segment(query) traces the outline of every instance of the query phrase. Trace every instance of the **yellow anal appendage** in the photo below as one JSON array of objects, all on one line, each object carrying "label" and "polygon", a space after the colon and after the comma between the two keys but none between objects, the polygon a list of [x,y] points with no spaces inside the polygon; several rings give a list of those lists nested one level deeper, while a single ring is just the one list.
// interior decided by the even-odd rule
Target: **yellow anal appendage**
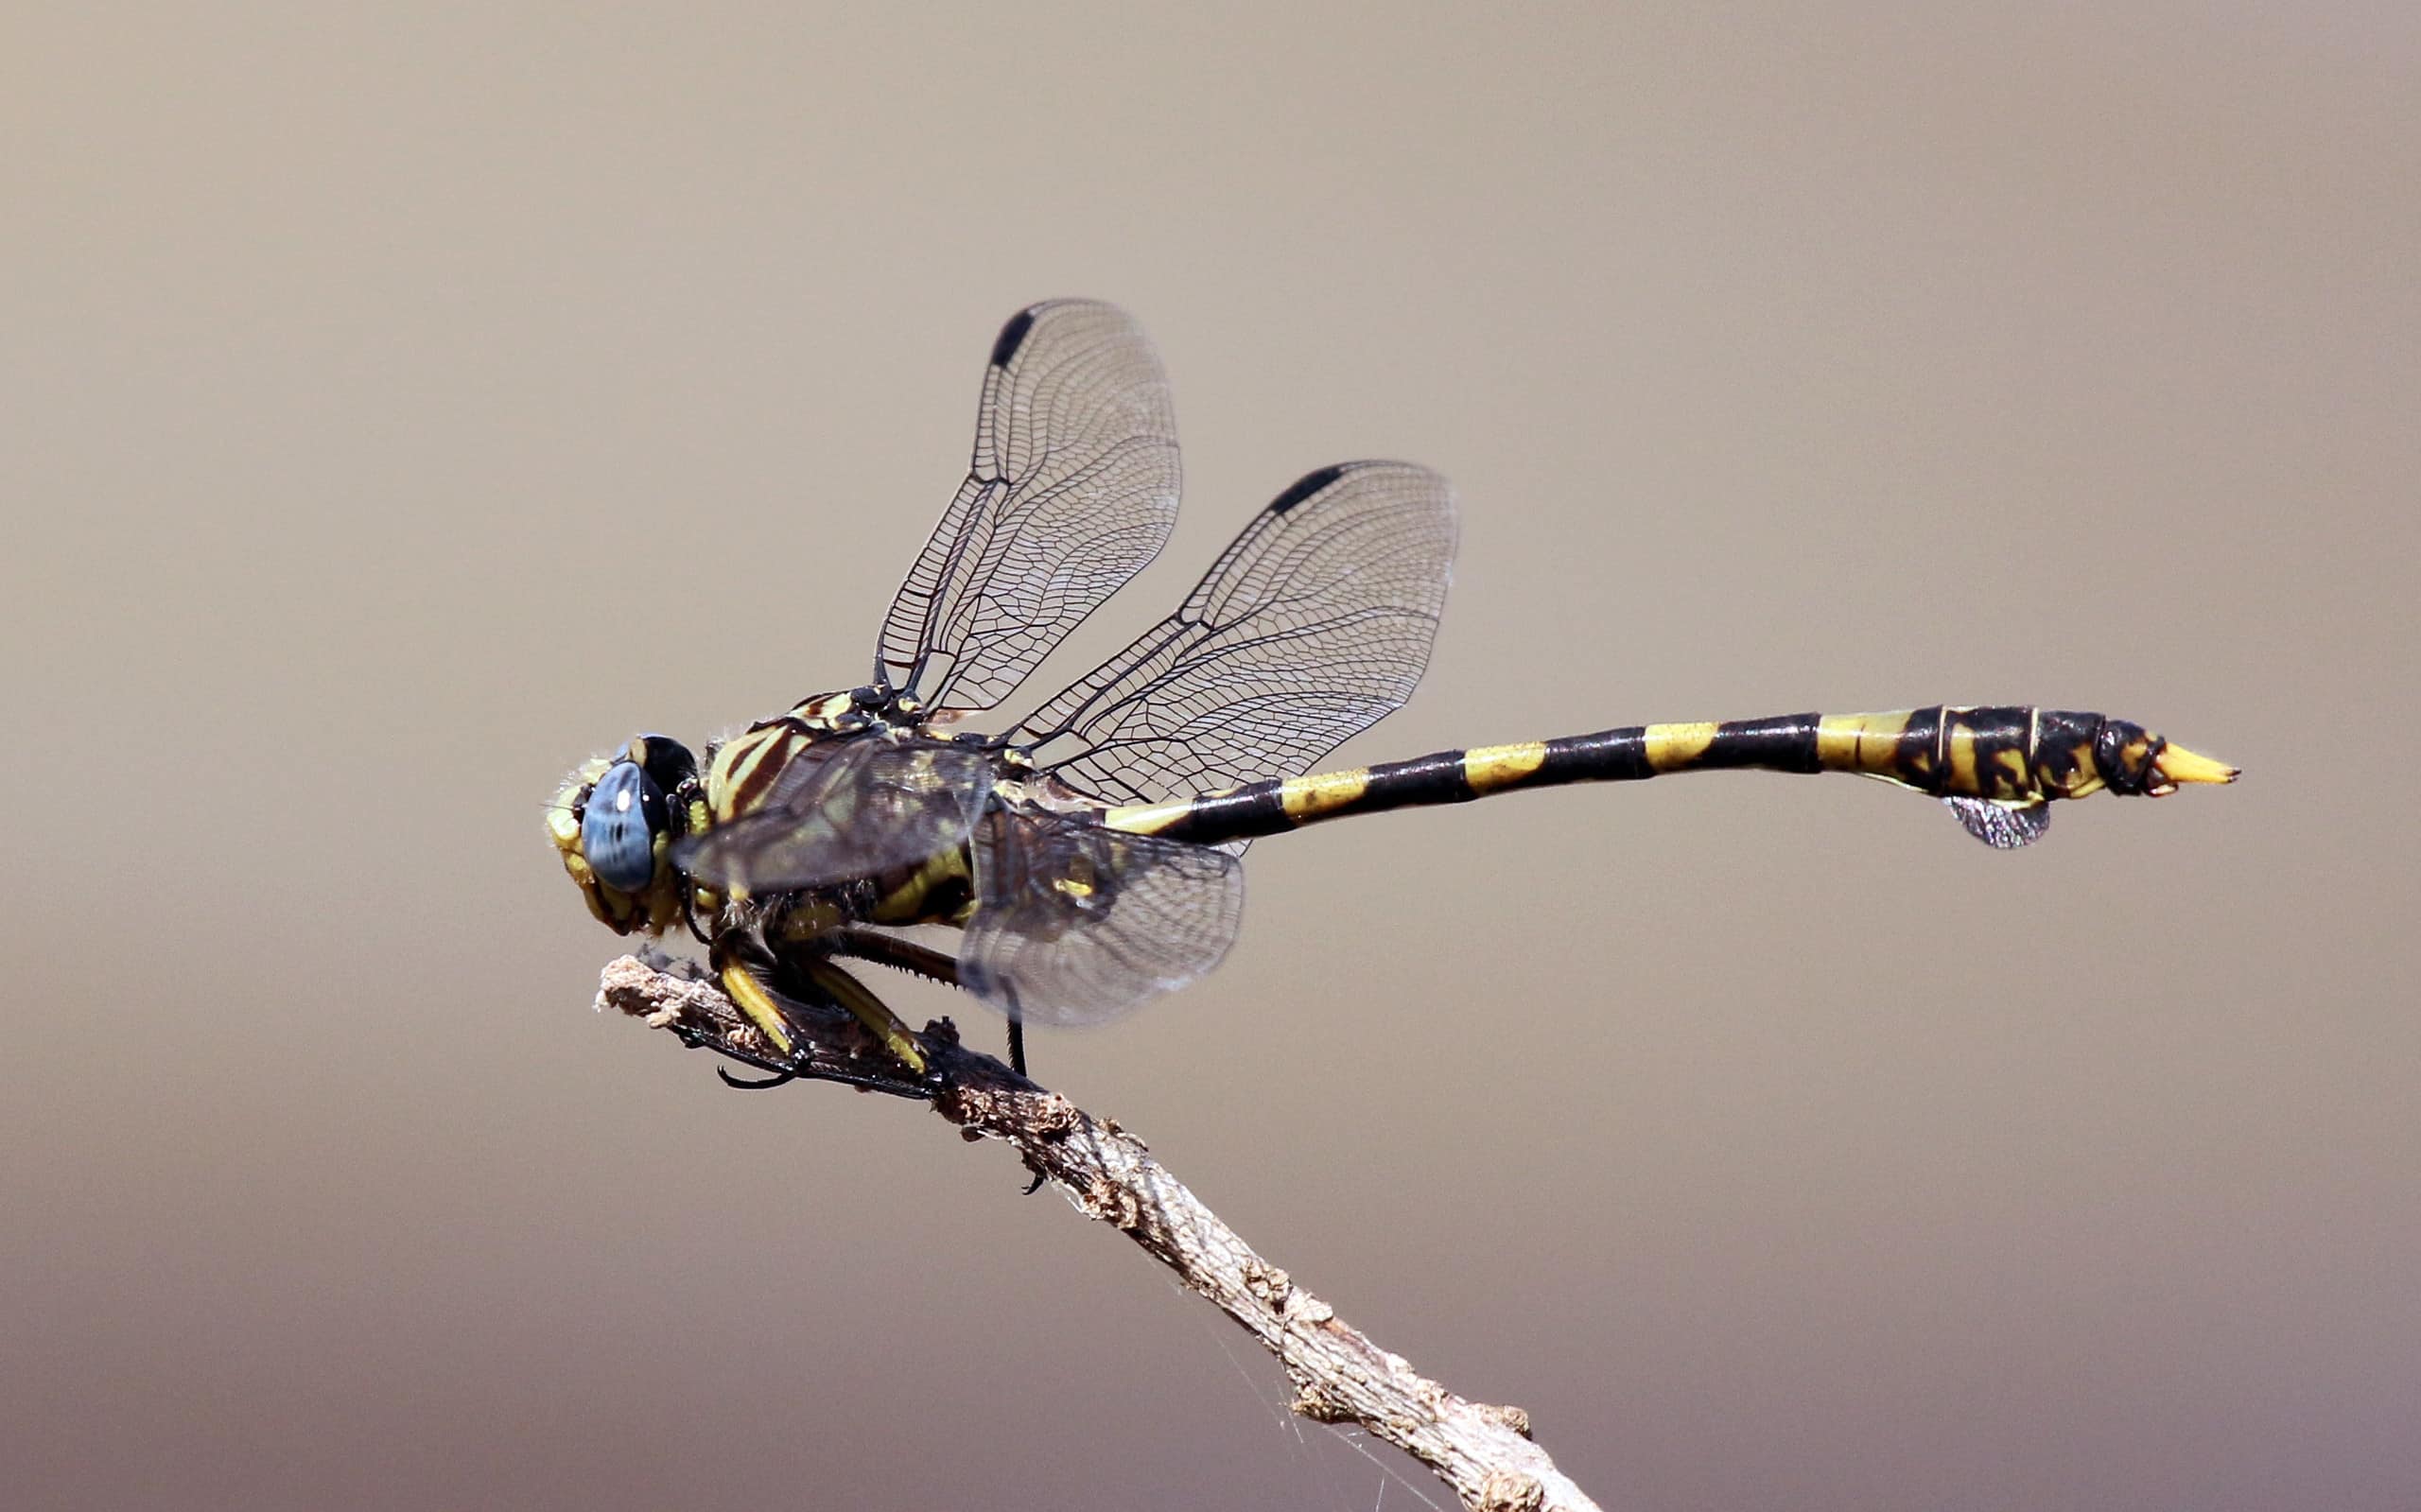
[{"label": "yellow anal appendage", "polygon": [[2199,755],[2173,744],[2166,745],[2151,765],[2162,777],[2174,784],[2222,784],[2234,782],[2240,774],[2239,769]]}]

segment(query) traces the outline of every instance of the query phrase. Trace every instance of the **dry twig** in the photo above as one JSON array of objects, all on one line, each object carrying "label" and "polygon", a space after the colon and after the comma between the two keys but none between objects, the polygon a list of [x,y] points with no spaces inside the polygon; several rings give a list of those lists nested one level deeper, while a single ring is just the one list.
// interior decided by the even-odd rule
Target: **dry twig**
[{"label": "dry twig", "polygon": [[598,1001],[785,1079],[831,1080],[927,1101],[968,1138],[996,1138],[1011,1144],[1035,1174],[1056,1185],[1081,1212],[1119,1228],[1251,1333],[1279,1360],[1296,1389],[1293,1410],[1320,1422],[1354,1423],[1427,1464],[1469,1507],[1487,1512],[1594,1512],[1594,1505],[1530,1438],[1527,1416],[1519,1408],[1475,1403],[1449,1392],[1336,1317],[1332,1310],[1260,1257],[1149,1155],[1142,1141],[960,1044],[948,1019],[929,1024],[921,1039],[935,1074],[922,1083],[900,1072],[851,1017],[836,1009],[808,1024],[801,1063],[778,1064],[735,1005],[712,983],[627,955],[605,967]]}]

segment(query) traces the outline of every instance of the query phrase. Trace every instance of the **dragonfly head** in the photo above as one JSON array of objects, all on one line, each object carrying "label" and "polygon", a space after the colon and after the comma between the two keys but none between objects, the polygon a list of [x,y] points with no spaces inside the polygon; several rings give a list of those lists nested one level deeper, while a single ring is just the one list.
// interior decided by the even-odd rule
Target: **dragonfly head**
[{"label": "dragonfly head", "polygon": [[691,809],[700,803],[696,760],[688,748],[665,736],[641,734],[612,756],[593,758],[571,775],[548,809],[548,829],[565,866],[595,916],[620,933],[660,931],[680,918],[685,881],[669,861],[671,843],[700,821]]}]

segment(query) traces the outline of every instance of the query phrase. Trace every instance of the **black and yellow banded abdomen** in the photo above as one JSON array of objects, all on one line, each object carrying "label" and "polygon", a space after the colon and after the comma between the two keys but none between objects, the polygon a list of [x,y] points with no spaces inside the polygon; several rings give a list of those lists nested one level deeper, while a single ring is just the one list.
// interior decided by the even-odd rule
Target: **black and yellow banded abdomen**
[{"label": "black and yellow banded abdomen", "polygon": [[2045,803],[2104,791],[2130,795],[2166,795],[2183,783],[2233,781],[2235,770],[2175,747],[2137,724],[2092,713],[2017,707],[1940,707],[1833,717],[1815,713],[1721,722],[1646,724],[1533,742],[1443,752],[1395,763],[1268,781],[1182,802],[1110,809],[1104,822],[1113,827],[1208,844],[1254,838],[1321,821],[1396,808],[1464,802],[1503,791],[1582,782],[1640,780],[1671,773],[1732,769],[1855,773],[1908,787],[1947,801],[1971,831],[1997,845],[2022,844],[2041,834]]}]

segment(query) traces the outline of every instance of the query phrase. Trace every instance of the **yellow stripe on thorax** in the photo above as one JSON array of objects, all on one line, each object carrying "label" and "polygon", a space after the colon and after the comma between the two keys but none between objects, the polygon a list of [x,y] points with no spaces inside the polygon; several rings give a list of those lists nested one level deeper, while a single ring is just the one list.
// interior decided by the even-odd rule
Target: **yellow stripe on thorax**
[{"label": "yellow stripe on thorax", "polygon": [[845,691],[815,695],[792,706],[789,716],[828,729],[844,715],[851,711],[855,705],[853,696]]},{"label": "yellow stripe on thorax", "polygon": [[725,823],[735,818],[771,787],[771,778],[808,743],[793,728],[777,722],[743,733],[720,747],[709,765],[705,784],[709,809],[715,823]]}]

